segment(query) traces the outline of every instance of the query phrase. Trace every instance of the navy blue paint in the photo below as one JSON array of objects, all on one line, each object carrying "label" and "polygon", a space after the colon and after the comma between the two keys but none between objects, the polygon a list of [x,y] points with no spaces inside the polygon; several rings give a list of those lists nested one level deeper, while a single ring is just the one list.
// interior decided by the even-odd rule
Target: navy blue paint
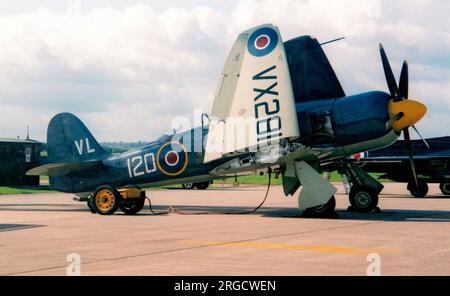
[{"label": "navy blue paint", "polygon": [[[387,134],[386,124],[389,119],[388,108],[389,95],[383,92],[374,91],[357,95],[340,98],[309,101],[296,104],[300,133],[300,142],[315,147],[334,146],[332,147],[343,146],[358,143],[382,137]],[[330,114],[333,133],[333,135],[326,137],[313,133],[317,124],[317,118],[324,114]]]},{"label": "navy blue paint", "polygon": [[[97,168],[79,173],[74,173],[64,177],[50,177],[50,182],[53,189],[65,192],[85,192],[95,190],[97,187],[106,183],[117,187],[134,184],[144,184],[165,181],[171,178],[183,178],[208,174],[212,169],[231,159],[225,158],[205,164],[203,162],[204,152],[188,152],[188,164],[186,170],[182,173],[174,177],[168,176],[158,169],[153,173],[130,178],[127,161],[129,155],[144,155],[148,153],[153,153],[156,159],[158,150],[164,145],[172,140],[178,141],[185,145],[188,150],[192,144],[192,149],[196,145],[197,149],[201,147],[202,139],[193,143],[194,139],[194,134],[204,138],[207,134],[207,129],[196,128],[181,134],[176,135],[176,139],[172,136],[163,136],[157,141],[151,143],[141,148],[133,150],[117,156],[106,153],[100,146],[82,122],[76,117],[68,112],[56,115],[51,121],[48,130],[48,141],[49,163],[60,162],[64,163],[97,160],[102,159],[101,163]],[[75,146],[74,148],[74,141],[83,138],[88,138],[90,143],[95,146],[96,152],[80,156]],[[163,155],[165,148],[161,154],[161,164],[164,160]],[[165,169],[170,170],[166,165]],[[177,172],[178,170],[169,172]]]},{"label": "navy blue paint", "polygon": [[[116,186],[150,183],[165,181],[171,178],[183,178],[208,174],[213,169],[230,159],[225,158],[205,164],[203,162],[204,152],[188,152],[188,163],[185,171],[174,177],[166,175],[158,169],[153,173],[130,178],[127,161],[131,152],[115,156],[106,153],[79,119],[67,112],[56,116],[50,123],[48,131],[49,162],[74,162],[96,160],[102,160],[101,164],[95,169],[63,177],[50,178],[53,188],[65,192],[78,192],[91,191],[100,185],[106,183]],[[389,132],[385,127],[389,117],[387,112],[388,94],[381,92],[370,92],[363,94],[336,99],[319,100],[300,103],[296,105],[301,137],[298,142],[314,147],[333,146],[333,147],[344,146],[382,137]],[[202,140],[207,136],[207,129],[197,128],[175,136],[164,136],[142,148],[134,150],[134,155],[144,155],[148,153],[154,153],[155,159],[161,146],[172,140],[179,141],[187,147],[188,151],[193,151],[195,144],[199,150]],[[333,135],[329,137],[314,134],[314,127],[317,117],[324,113],[330,116]],[[79,155],[73,141],[89,138],[90,146],[95,149],[95,153]],[[194,142],[194,135],[203,137],[201,141]],[[180,167],[176,167],[174,172],[178,172]],[[164,162],[163,157],[159,161]]]},{"label": "navy blue paint", "polygon": [[[420,179],[429,183],[449,182],[447,176],[450,175],[450,137],[440,137],[436,138],[427,139],[430,148],[426,147],[422,140],[412,140],[413,151],[414,155],[416,171]],[[360,162],[364,164],[364,170],[368,172],[379,173],[384,173],[383,178],[398,182],[409,182],[413,180],[413,177],[409,162],[408,151],[405,141],[401,140],[388,147],[368,152],[368,157],[361,159]]]}]

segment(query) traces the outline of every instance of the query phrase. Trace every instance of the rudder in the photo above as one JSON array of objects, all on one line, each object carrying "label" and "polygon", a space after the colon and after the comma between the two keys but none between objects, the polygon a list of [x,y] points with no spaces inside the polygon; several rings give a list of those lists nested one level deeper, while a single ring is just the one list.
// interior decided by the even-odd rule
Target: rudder
[{"label": "rudder", "polygon": [[47,133],[48,157],[49,163],[73,163],[77,162],[101,160],[105,158],[107,153],[99,144],[87,128],[80,119],[70,113],[60,113],[53,117],[49,124]]}]

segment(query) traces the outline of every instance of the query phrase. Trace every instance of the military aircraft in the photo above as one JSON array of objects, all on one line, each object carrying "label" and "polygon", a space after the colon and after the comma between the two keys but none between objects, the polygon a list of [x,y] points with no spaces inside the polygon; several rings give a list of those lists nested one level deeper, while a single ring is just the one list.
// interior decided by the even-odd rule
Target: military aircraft
[{"label": "military aircraft", "polygon": [[[426,106],[416,101],[408,99],[408,64],[404,62],[398,86],[383,47],[380,45],[381,58],[390,93],[375,91],[349,96],[345,94],[319,42],[310,36],[301,36],[283,43],[279,29],[269,23],[243,32],[237,38],[229,54],[220,77],[209,122],[191,130],[164,136],[142,148],[116,155],[108,154],[98,143],[82,122],[74,115],[67,113],[58,114],[49,123],[47,138],[49,163],[29,171],[28,175],[49,175],[52,189],[90,197],[88,203],[92,211],[104,215],[112,214],[119,208],[127,214],[135,214],[144,207],[144,193],[137,185],[155,186],[160,185],[205,182],[223,175],[270,168],[282,176],[285,196],[293,195],[302,186],[298,199],[299,210],[319,216],[326,216],[335,211],[335,188],[321,176],[321,163],[338,160],[357,153],[387,146],[395,142],[402,132],[409,140],[409,129],[426,114]],[[357,194],[350,202],[361,211],[372,211],[376,206],[379,199]],[[360,187],[380,191],[378,182],[363,172],[350,166],[347,169],[355,172]]]},{"label": "military aircraft", "polygon": [[412,143],[414,154],[414,159],[418,177],[419,186],[416,187],[414,177],[408,163],[408,152],[406,148],[405,142],[401,140],[388,147],[355,155],[349,161],[353,161],[366,172],[375,173],[383,173],[379,178],[391,180],[397,182],[403,182],[407,183],[407,188],[413,197],[425,197],[428,193],[429,188],[427,183],[438,183],[442,194],[450,196],[450,137],[440,137],[423,140],[413,140]]}]

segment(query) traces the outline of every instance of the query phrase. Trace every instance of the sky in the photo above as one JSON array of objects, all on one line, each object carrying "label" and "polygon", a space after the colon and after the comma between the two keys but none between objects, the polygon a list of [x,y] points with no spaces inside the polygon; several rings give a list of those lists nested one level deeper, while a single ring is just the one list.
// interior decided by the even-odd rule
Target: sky
[{"label": "sky", "polygon": [[345,40],[324,46],[325,50],[347,94],[354,94],[371,90],[388,91],[378,52],[378,42],[383,42],[397,78],[404,58],[408,60],[410,68],[410,97],[425,103],[429,109],[426,118],[416,125],[425,137],[450,135],[450,1],[430,0],[391,1],[365,0],[297,0],[230,0],[224,1],[181,0],[167,1],[139,0],[62,0],[10,1],[0,0],[0,137],[25,137],[27,124],[32,138],[45,142],[48,121],[59,112],[71,112],[78,116],[88,127],[99,141],[150,141],[169,131],[174,118],[185,116],[194,121],[203,112],[210,112],[218,79],[226,57],[235,39],[240,32],[264,23],[273,23],[279,27],[284,41],[300,35],[311,35],[323,41],[345,36]]}]

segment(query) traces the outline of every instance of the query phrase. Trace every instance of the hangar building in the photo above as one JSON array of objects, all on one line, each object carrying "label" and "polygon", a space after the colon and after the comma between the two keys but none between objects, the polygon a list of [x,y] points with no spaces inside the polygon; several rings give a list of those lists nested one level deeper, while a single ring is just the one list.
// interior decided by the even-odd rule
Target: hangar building
[{"label": "hangar building", "polygon": [[24,185],[39,186],[39,176],[26,176],[25,173],[30,169],[39,165],[40,161],[40,155],[42,148],[42,143],[28,139],[8,139],[0,138],[0,186],[19,186]]}]

